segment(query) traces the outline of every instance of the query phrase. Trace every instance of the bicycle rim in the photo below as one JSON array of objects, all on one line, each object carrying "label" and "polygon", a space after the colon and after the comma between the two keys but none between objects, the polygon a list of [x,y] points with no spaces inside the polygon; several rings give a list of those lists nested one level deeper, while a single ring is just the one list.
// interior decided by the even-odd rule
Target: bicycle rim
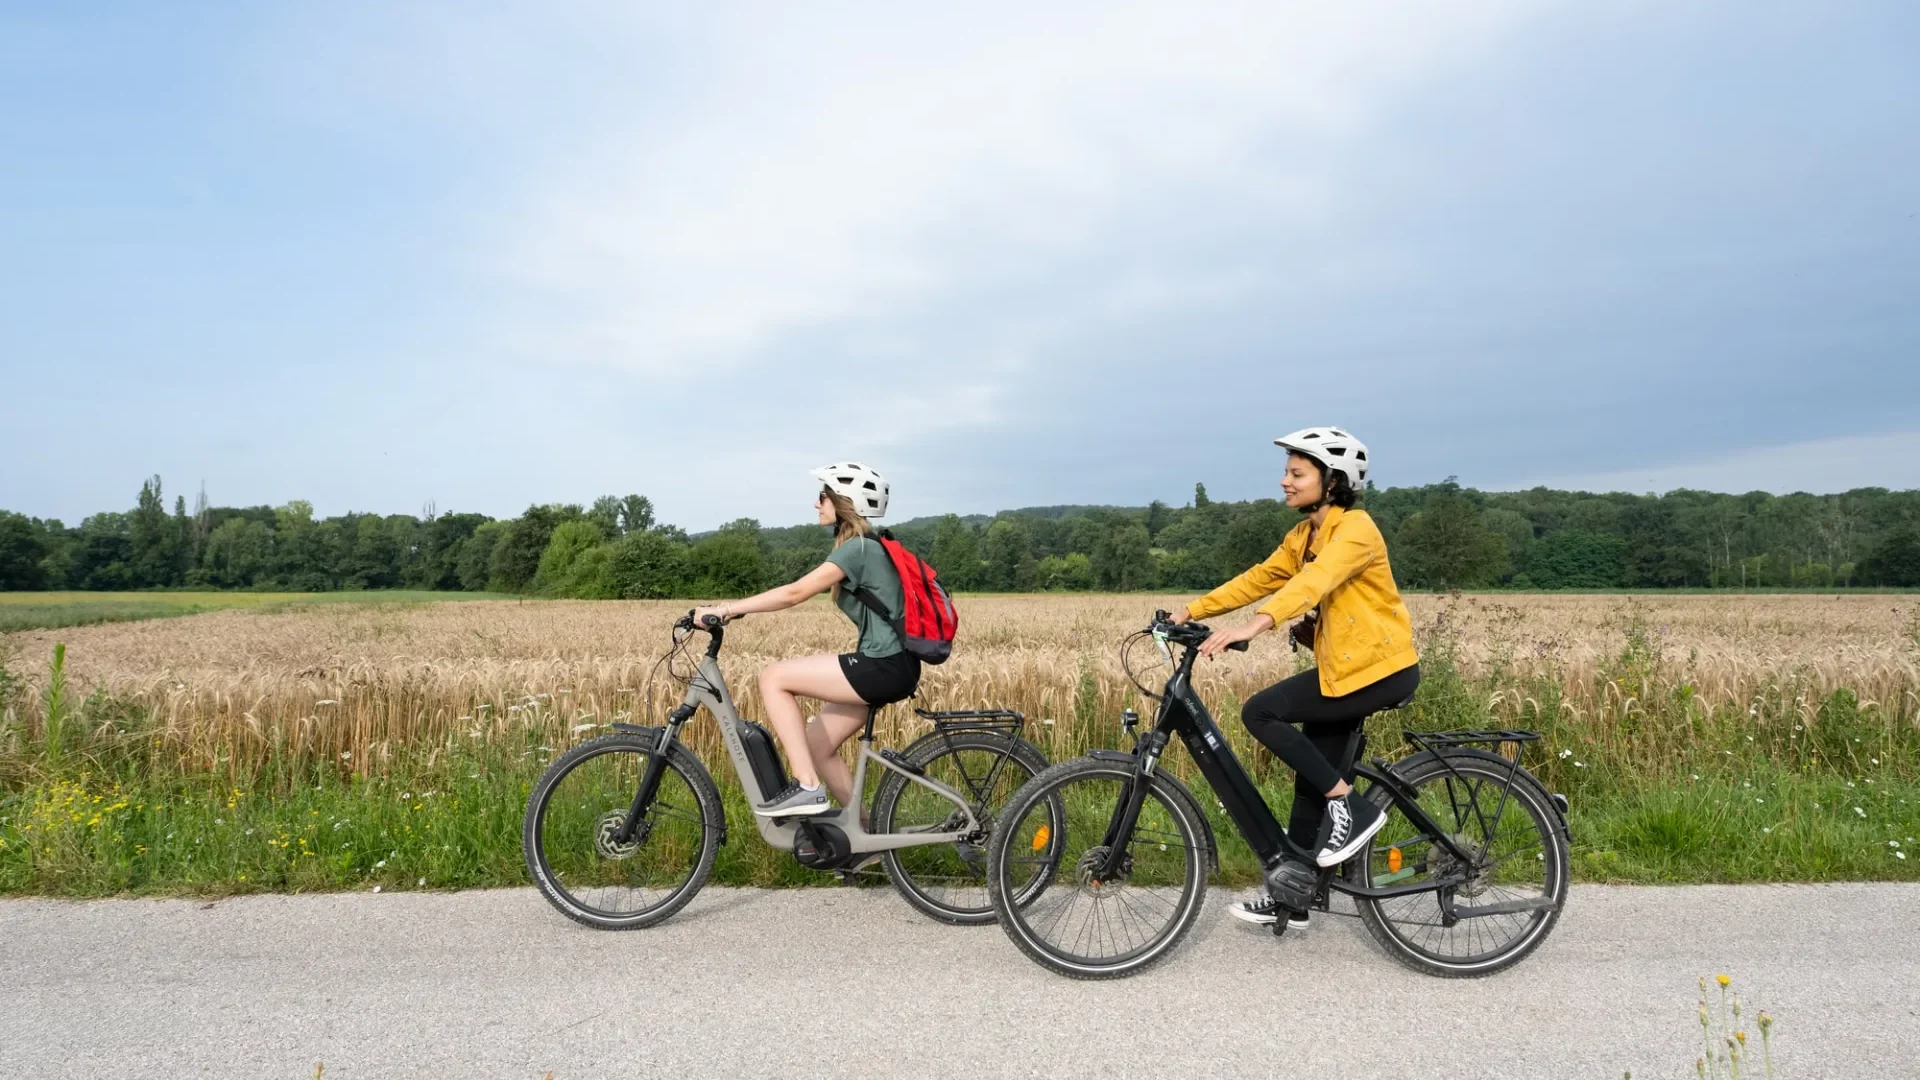
[{"label": "bicycle rim", "polygon": [[[990,922],[994,910],[987,886],[988,842],[985,831],[977,840],[894,849],[885,858],[892,880],[925,908],[954,920]],[[967,799],[975,816],[989,829],[1011,796],[1035,776],[1031,767],[1006,751],[1002,740],[960,740],[924,762],[925,776],[948,787]],[[903,778],[877,827],[890,834],[952,831],[963,826],[964,816],[949,798]]]},{"label": "bicycle rim", "polygon": [[1081,977],[1121,976],[1149,965],[1170,950],[1197,917],[1206,882],[1207,860],[1201,828],[1183,799],[1149,784],[1132,836],[1123,847],[1116,875],[1104,878],[1106,830],[1131,778],[1131,768],[1084,759],[1051,769],[1015,798],[995,839],[991,871],[1002,925],[1027,954],[1060,972]]},{"label": "bicycle rim", "polygon": [[568,912],[598,924],[641,923],[702,884],[711,859],[708,849],[719,823],[708,819],[715,810],[670,756],[655,795],[632,839],[622,843],[616,833],[655,752],[626,742],[600,747],[583,747],[579,757],[558,764],[558,775],[545,785],[533,828],[535,867],[550,898]]},{"label": "bicycle rim", "polygon": [[[1417,966],[1442,969],[1449,974],[1473,974],[1496,970],[1517,960],[1538,943],[1555,922],[1566,894],[1568,875],[1566,846],[1546,797],[1524,774],[1510,779],[1508,765],[1474,757],[1450,756],[1451,770],[1438,758],[1419,764],[1406,776],[1422,808],[1475,862],[1469,869],[1392,806],[1386,824],[1348,868],[1349,879],[1376,887],[1415,884],[1466,875],[1466,881],[1450,890],[1455,911],[1506,903],[1544,904],[1529,910],[1450,919],[1438,890],[1359,903],[1381,942]],[[1383,791],[1369,794],[1384,804]]]}]

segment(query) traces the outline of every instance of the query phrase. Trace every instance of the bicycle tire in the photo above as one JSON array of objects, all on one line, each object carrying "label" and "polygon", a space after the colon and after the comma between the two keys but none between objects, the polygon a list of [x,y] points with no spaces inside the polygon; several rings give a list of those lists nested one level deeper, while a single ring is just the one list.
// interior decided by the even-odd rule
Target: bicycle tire
[{"label": "bicycle tire", "polygon": [[[1122,978],[1146,969],[1169,955],[1196,923],[1204,905],[1210,860],[1204,823],[1191,796],[1174,780],[1161,773],[1148,777],[1148,800],[1143,804],[1142,819],[1155,807],[1154,817],[1172,827],[1162,834],[1185,852],[1176,901],[1166,903],[1173,917],[1149,942],[1115,958],[1099,959],[1072,953],[1049,943],[1029,920],[1044,920],[1047,914],[1032,900],[1022,903],[1010,875],[1013,841],[1025,833],[1026,818],[1042,800],[1059,799],[1072,815],[1075,801],[1061,793],[1068,784],[1081,780],[1109,780],[1121,792],[1134,775],[1132,763],[1084,757],[1051,766],[1013,795],[1001,815],[1002,828],[997,829],[989,847],[988,884],[1001,927],[1023,953],[1043,967],[1072,978],[1087,980]],[[1111,803],[1087,805],[1082,826],[1100,833],[1112,812]],[[1061,831],[1048,840],[1057,847],[1047,874],[1056,873],[1068,860],[1072,839]],[[1086,896],[1088,886],[1076,880],[1056,883]],[[1135,831],[1134,844],[1141,843],[1142,832]],[[1165,853],[1168,843],[1154,845]]]},{"label": "bicycle tire", "polygon": [[[1001,807],[975,803],[970,808],[989,830],[977,843],[945,845],[954,850],[956,865],[947,867],[959,881],[977,881],[977,885],[959,888],[970,900],[973,887],[978,889],[977,902],[961,902],[959,896],[943,896],[932,883],[932,846],[887,851],[881,862],[893,886],[911,906],[933,919],[953,925],[980,925],[994,922],[996,915],[986,887],[986,851],[996,813]],[[964,750],[1006,756],[1010,765],[1017,765],[1023,773],[1011,787],[995,776],[995,790],[1005,790],[1010,794],[1048,768],[1048,759],[1036,746],[1021,738],[984,730],[965,730],[930,734],[910,745],[902,756],[922,770],[937,771],[942,758],[958,758]],[[922,789],[901,774],[888,769],[876,791],[871,818],[875,835],[892,832],[902,796]],[[940,776],[932,777],[952,787],[961,787],[963,796],[976,794]],[[961,764],[962,777],[971,785],[973,775]],[[927,791],[929,799],[939,797]]]},{"label": "bicycle tire", "polygon": [[[1546,789],[1525,769],[1515,771],[1510,760],[1478,750],[1456,749],[1439,755],[1425,754],[1395,766],[1397,774],[1416,791],[1435,781],[1451,782],[1455,776],[1493,786],[1492,793],[1504,791],[1509,802],[1500,818],[1503,822],[1518,809],[1542,841],[1537,860],[1543,877],[1539,895],[1553,904],[1530,912],[1525,929],[1501,947],[1469,956],[1451,958],[1417,941],[1387,909],[1388,903],[1403,908],[1421,903],[1406,897],[1393,902],[1355,896],[1361,920],[1375,941],[1394,959],[1414,970],[1444,978],[1480,978],[1512,967],[1540,946],[1552,930],[1564,908],[1570,880],[1570,852],[1565,829]],[[1347,862],[1344,875],[1351,884],[1367,886],[1398,832],[1415,832],[1381,791],[1371,788],[1365,794],[1388,811],[1391,820],[1363,851]],[[1490,919],[1511,919],[1507,914],[1416,925],[1448,929]],[[1438,894],[1422,894],[1432,897],[1433,917],[1440,916]],[[1438,851],[1428,840],[1428,850]],[[1477,802],[1478,792],[1468,796]]]},{"label": "bicycle tire", "polygon": [[[576,745],[557,757],[534,785],[523,821],[523,852],[534,883],[549,902],[565,916],[584,925],[607,930],[632,930],[656,925],[684,908],[708,881],[725,828],[723,803],[712,779],[698,759],[678,743],[668,748],[663,786],[671,777],[678,777],[689,791],[697,814],[697,849],[687,876],[658,900],[636,911],[612,912],[585,902],[561,881],[564,871],[555,870],[544,840],[544,826],[554,795],[564,780],[582,765],[609,754],[628,753],[639,756],[632,768],[643,771],[645,762],[656,753],[656,736],[619,732]],[[597,803],[607,808],[601,815],[627,809],[633,794],[631,787],[623,792],[611,791]]]}]

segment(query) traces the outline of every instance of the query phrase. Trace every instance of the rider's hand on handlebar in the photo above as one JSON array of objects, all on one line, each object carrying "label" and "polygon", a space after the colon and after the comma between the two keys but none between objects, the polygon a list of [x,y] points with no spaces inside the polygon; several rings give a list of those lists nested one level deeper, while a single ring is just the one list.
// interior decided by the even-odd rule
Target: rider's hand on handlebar
[{"label": "rider's hand on handlebar", "polygon": [[1183,624],[1189,621],[1188,607],[1185,605],[1180,605],[1171,612],[1167,621],[1175,625]]},{"label": "rider's hand on handlebar", "polygon": [[731,620],[730,610],[726,605],[721,606],[696,607],[691,614],[692,623],[697,628],[706,629],[708,616],[715,619],[722,625]]},{"label": "rider's hand on handlebar", "polygon": [[1198,646],[1201,657],[1213,657],[1232,646],[1246,642],[1274,628],[1275,624],[1270,615],[1256,614],[1252,619],[1230,630],[1216,630]]}]

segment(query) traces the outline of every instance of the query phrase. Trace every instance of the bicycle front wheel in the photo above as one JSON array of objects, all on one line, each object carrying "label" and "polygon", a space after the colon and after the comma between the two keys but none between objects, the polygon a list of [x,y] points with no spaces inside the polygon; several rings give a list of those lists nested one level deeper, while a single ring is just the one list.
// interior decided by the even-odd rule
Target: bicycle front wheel
[{"label": "bicycle front wheel", "polygon": [[535,883],[550,902],[570,919],[601,929],[636,929],[662,922],[690,902],[710,875],[725,820],[719,795],[702,764],[680,745],[669,747],[657,792],[628,839],[619,839],[620,826],[657,751],[652,737],[621,733],[595,739],[568,750],[553,762],[533,788],[523,824],[523,850]]},{"label": "bicycle front wheel", "polygon": [[1400,773],[1424,811],[1469,858],[1466,863],[1409,820],[1376,785],[1365,793],[1388,812],[1388,820],[1365,849],[1345,865],[1350,883],[1377,888],[1464,877],[1460,885],[1382,899],[1356,898],[1363,923],[1388,953],[1413,969],[1448,978],[1487,975],[1511,966],[1539,946],[1556,923],[1569,889],[1568,841],[1545,789],[1525,770],[1515,770],[1508,760],[1476,750],[1454,751],[1411,761]]},{"label": "bicycle front wheel", "polygon": [[1011,797],[989,847],[988,886],[1001,927],[1024,953],[1045,967],[1076,979],[1117,978],[1142,970],[1168,954],[1197,920],[1204,899],[1209,862],[1205,829],[1192,800],[1159,774],[1137,781],[1147,785],[1136,823],[1115,861],[1105,841],[1110,823],[1136,780],[1130,763],[1083,758],[1050,767]]}]

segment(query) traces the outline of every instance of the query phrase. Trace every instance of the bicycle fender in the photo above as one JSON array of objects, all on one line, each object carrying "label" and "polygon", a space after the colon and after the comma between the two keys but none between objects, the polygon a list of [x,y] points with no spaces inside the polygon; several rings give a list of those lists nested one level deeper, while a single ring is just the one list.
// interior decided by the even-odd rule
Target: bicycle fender
[{"label": "bicycle fender", "polygon": [[[1202,827],[1210,871],[1217,872],[1219,868],[1219,848],[1211,820],[1198,800],[1182,782],[1169,774],[1157,770],[1150,780],[1185,800]],[[1087,756],[1093,759],[1131,765],[1137,760],[1134,754],[1116,750],[1091,750]]]},{"label": "bicycle fender", "polygon": [[[629,724],[616,722],[610,725],[611,729],[620,734],[639,737],[648,748],[657,750],[665,733],[665,728],[650,726]],[[723,847],[727,844],[730,829],[726,821],[723,802],[719,832],[718,846]]]},{"label": "bicycle fender", "polygon": [[[1545,797],[1545,802],[1552,807],[1563,836],[1571,844],[1571,831],[1563,796],[1559,796],[1549,791],[1544,782],[1524,767],[1519,767],[1515,774],[1517,779],[1530,785]],[[1449,756],[1469,756],[1496,763],[1503,767],[1509,767],[1514,764],[1513,760],[1487,751],[1468,747],[1456,747],[1444,752]],[[1410,767],[1429,759],[1434,759],[1442,756],[1431,751],[1422,751],[1391,764],[1396,767]]]}]

